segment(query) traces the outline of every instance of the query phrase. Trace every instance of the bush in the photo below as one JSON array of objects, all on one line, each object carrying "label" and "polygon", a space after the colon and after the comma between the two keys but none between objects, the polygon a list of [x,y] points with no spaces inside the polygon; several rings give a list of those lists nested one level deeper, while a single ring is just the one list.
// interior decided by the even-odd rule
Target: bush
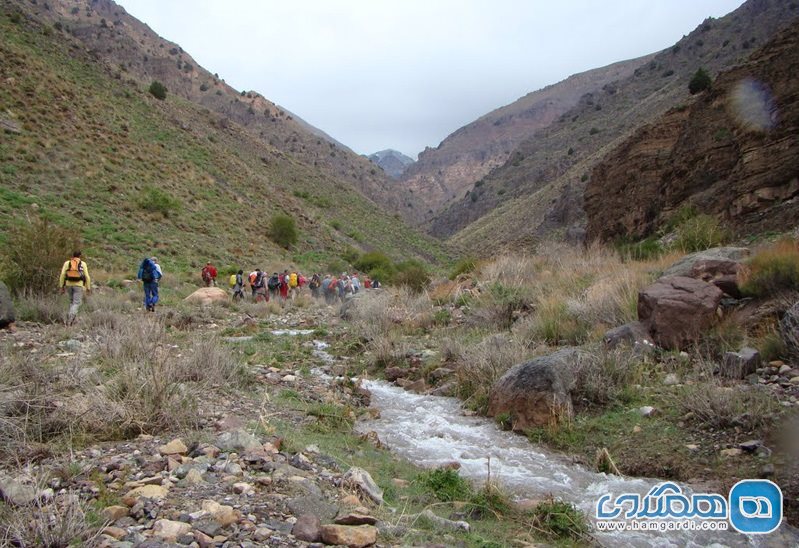
[{"label": "bush", "polygon": [[272,217],[270,224],[270,238],[279,245],[287,249],[292,245],[296,243],[298,238],[298,231],[294,219],[284,214],[279,214]]},{"label": "bush", "polygon": [[683,252],[688,253],[699,251],[722,245],[729,240],[729,233],[719,222],[715,217],[704,214],[700,214],[685,221],[676,228],[676,237],[673,246]]},{"label": "bush", "polygon": [[11,227],[8,233],[8,242],[2,256],[2,266],[3,278],[10,290],[17,294],[30,294],[41,295],[57,290],[57,280],[64,262],[70,257],[72,252],[81,247],[79,233],[73,228],[68,228],[51,222],[45,218],[38,217]]},{"label": "bush", "polygon": [[360,271],[370,274],[373,271],[379,269],[384,271],[387,270],[391,270],[393,266],[391,259],[386,255],[379,251],[372,251],[363,254],[352,263],[354,267]]},{"label": "bush", "polygon": [[418,482],[427,489],[438,499],[445,502],[460,501],[468,500],[471,496],[472,492],[471,488],[467,481],[459,475],[457,471],[452,469],[436,469],[420,474],[417,478]]},{"label": "bush", "polygon": [[745,295],[756,297],[763,297],[775,294],[782,291],[799,290],[799,245],[791,239],[784,239],[762,250],[750,259],[744,281],[741,288]]},{"label": "bush", "polygon": [[742,428],[747,431],[768,425],[781,408],[778,398],[763,386],[752,386],[726,387],[701,385],[688,385],[676,396],[678,409],[684,414],[690,413],[693,420],[704,424],[712,428]]},{"label": "bush", "polygon": [[453,280],[462,274],[470,273],[476,269],[476,260],[471,257],[464,257],[457,262],[454,266],[449,276],[449,280]]},{"label": "bush", "polygon": [[407,261],[397,265],[397,273],[394,277],[393,282],[400,286],[406,287],[415,292],[420,293],[426,290],[431,281],[430,275],[424,267],[419,263],[415,261]]},{"label": "bush", "polygon": [[160,100],[165,100],[167,92],[167,88],[161,82],[157,81],[153,81],[149,87],[149,92],[156,98]]},{"label": "bush", "polygon": [[648,238],[635,242],[620,241],[615,244],[616,249],[623,260],[646,261],[659,257],[664,251],[657,238],[653,237]]},{"label": "bush", "polygon": [[137,202],[140,208],[150,212],[161,213],[166,219],[172,212],[176,212],[180,207],[180,201],[172,196],[168,193],[158,188],[150,186],[146,186],[141,192]]},{"label": "bush", "polygon": [[589,532],[589,527],[584,515],[574,506],[569,503],[551,498],[538,504],[533,511],[534,523],[539,531],[552,538],[583,539],[587,539]]},{"label": "bush", "polygon": [[694,95],[703,91],[711,88],[712,84],[712,80],[709,74],[703,68],[699,68],[693,76],[689,83],[688,87],[690,94]]}]

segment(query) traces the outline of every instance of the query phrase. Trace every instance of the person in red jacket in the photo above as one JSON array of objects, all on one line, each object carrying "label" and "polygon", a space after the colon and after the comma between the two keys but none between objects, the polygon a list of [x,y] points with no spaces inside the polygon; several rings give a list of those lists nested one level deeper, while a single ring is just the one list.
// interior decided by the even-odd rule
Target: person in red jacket
[{"label": "person in red jacket", "polygon": [[202,279],[206,287],[216,286],[217,270],[212,264],[211,262],[207,262],[201,273]]}]

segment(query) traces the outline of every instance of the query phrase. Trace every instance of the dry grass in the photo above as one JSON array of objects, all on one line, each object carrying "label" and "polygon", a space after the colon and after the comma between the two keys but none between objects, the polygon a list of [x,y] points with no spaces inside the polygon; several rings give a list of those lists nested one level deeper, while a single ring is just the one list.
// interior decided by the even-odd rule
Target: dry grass
[{"label": "dry grass", "polygon": [[578,406],[586,407],[596,405],[602,406],[614,403],[624,403],[630,387],[641,382],[647,365],[644,359],[628,349],[607,350],[603,348],[595,348],[581,354],[571,365],[574,382],[572,392],[573,402]]},{"label": "dry grass", "polygon": [[682,412],[688,414],[694,420],[712,428],[728,428],[737,427],[746,430],[753,430],[770,424],[781,410],[780,403],[773,393],[763,387],[745,385],[726,387],[716,383],[710,382],[702,384],[687,386],[677,394],[675,403]]}]

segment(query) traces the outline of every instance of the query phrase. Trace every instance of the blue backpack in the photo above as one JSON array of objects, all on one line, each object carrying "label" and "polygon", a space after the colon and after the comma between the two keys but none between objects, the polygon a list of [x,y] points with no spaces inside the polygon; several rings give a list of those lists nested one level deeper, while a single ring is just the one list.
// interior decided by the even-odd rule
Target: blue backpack
[{"label": "blue backpack", "polygon": [[145,258],[141,266],[141,278],[143,282],[154,282],[157,278],[157,271],[155,265],[151,259]]}]

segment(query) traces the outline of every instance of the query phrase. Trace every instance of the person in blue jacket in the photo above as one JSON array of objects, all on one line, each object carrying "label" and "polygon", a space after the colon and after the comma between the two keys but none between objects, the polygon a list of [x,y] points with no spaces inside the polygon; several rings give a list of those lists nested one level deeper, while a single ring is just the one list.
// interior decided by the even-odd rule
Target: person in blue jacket
[{"label": "person in blue jacket", "polygon": [[143,281],[144,297],[144,305],[147,311],[151,312],[155,312],[155,306],[159,300],[158,285],[159,281],[162,276],[162,271],[155,257],[150,257],[143,260],[138,270],[137,279]]}]

